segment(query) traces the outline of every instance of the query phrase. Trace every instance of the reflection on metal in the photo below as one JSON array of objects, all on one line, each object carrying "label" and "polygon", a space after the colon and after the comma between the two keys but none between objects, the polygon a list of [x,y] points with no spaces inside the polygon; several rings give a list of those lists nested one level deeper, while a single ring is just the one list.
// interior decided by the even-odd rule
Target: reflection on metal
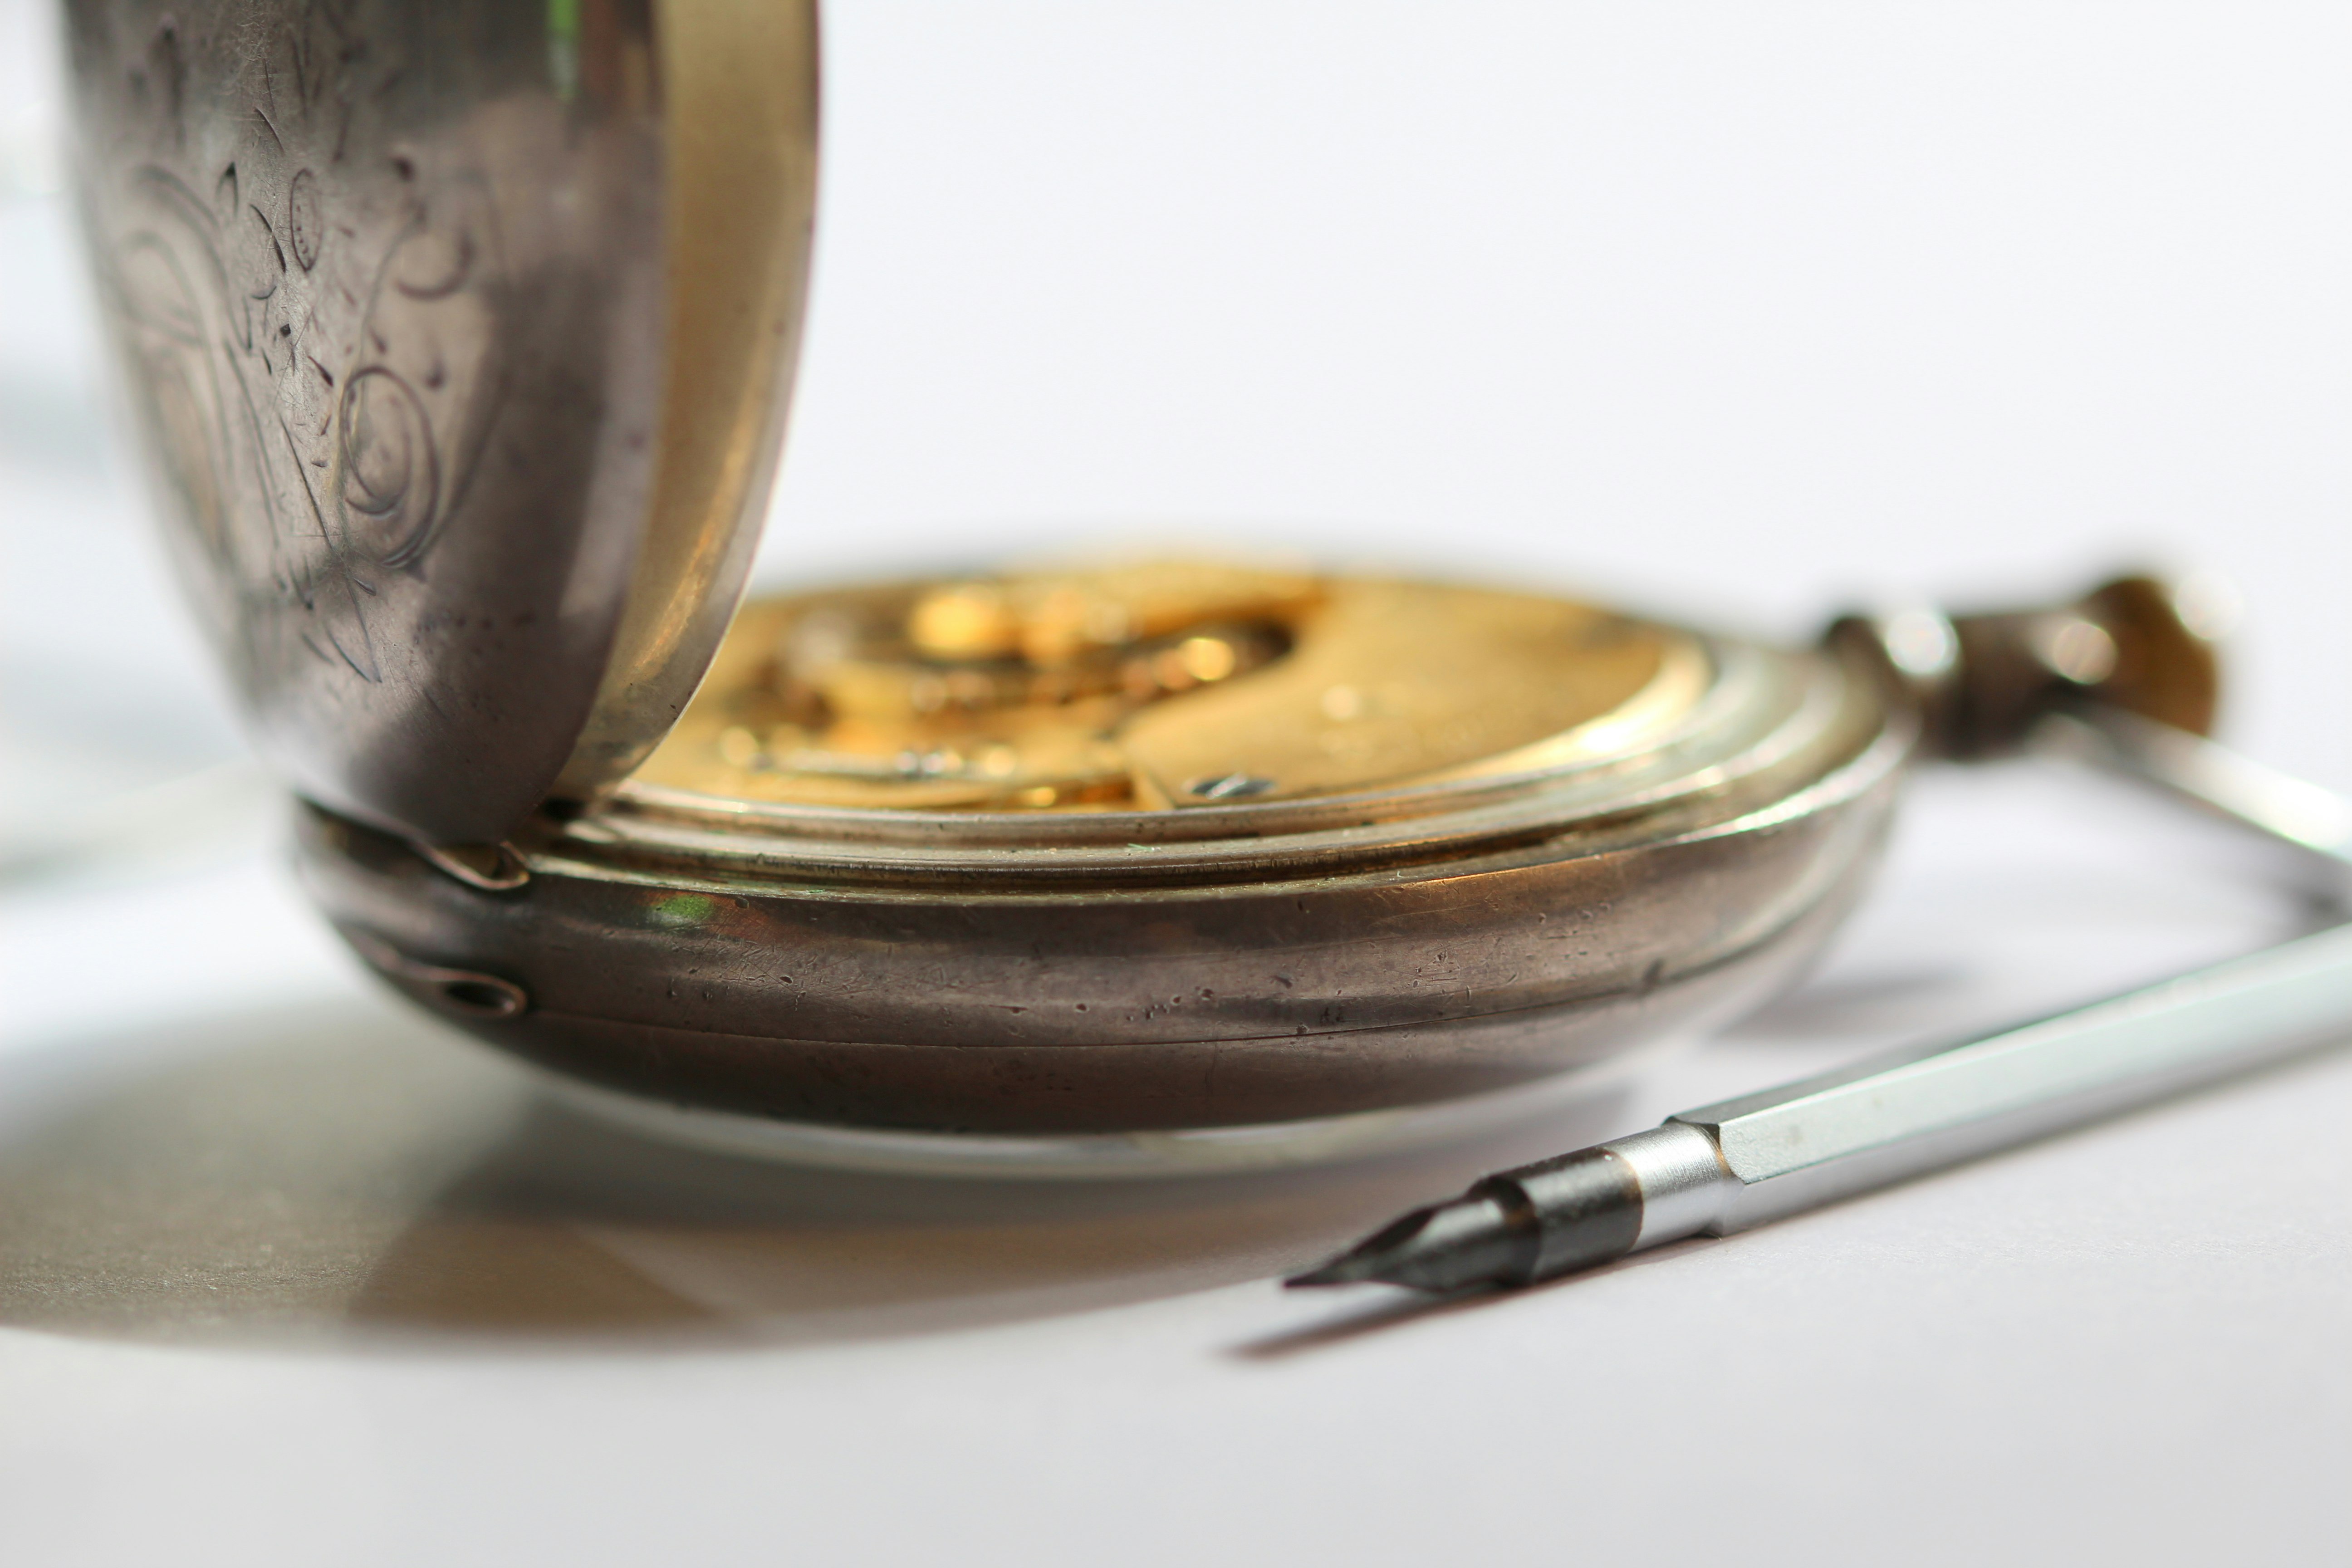
[{"label": "reflection on metal", "polygon": [[[142,423],[182,573],[270,761],[309,797],[433,843],[496,842],[569,771],[588,788],[616,770],[578,753],[633,760],[667,728],[722,628],[762,494],[797,324],[814,175],[812,6],[383,0],[320,6],[292,0],[68,0],[79,179],[102,297]],[[726,199],[723,187],[754,163],[775,177]],[[566,18],[562,50],[550,49],[550,17]]]},{"label": "reflection on metal", "polygon": [[[740,662],[723,654],[708,691],[720,710],[682,728],[673,746],[699,746],[681,789],[656,764],[595,810],[537,821],[518,842],[532,878],[518,893],[481,894],[433,871],[398,842],[321,812],[303,817],[301,859],[310,890],[345,929],[401,933],[409,949],[525,981],[535,1003],[529,1016],[475,1026],[530,1059],[672,1105],[806,1124],[1016,1138],[1178,1133],[1384,1113],[1522,1088],[1614,1058],[1638,1042],[1724,1020],[1787,982],[1852,900],[1878,841],[1916,730],[1861,653],[1772,650],[1628,621],[1555,600],[1334,578],[1318,584],[1322,604],[1400,605],[1396,625],[1453,627],[1486,663],[1516,636],[1559,677],[1532,689],[1449,676],[1463,650],[1319,634],[1303,611],[1286,652],[1181,693],[1105,695],[1168,734],[1107,726],[1119,767],[1078,810],[917,793],[993,786],[942,761],[902,777],[858,777],[850,762],[947,752],[960,726],[1013,751],[1013,786],[1043,784],[998,699],[1031,700],[1031,671],[995,668],[960,716],[914,713],[906,700],[931,672],[865,658],[800,729],[829,761],[755,793],[762,770],[725,757],[727,732],[755,720],[740,704],[775,700],[774,650],[794,637],[795,614],[746,620]],[[1429,679],[1395,697],[1431,708],[1401,732],[1459,749],[1378,754],[1352,777],[1314,747],[1339,684],[1385,699],[1422,657]],[[1259,795],[1160,807],[1150,790],[1214,771],[1277,780]],[[921,736],[853,749],[852,720],[879,728],[886,701]],[[1182,746],[1228,749],[1210,764],[1153,765]],[[874,651],[836,622],[837,649]],[[1274,763],[1247,745],[1298,748]]]},{"label": "reflection on metal", "polygon": [[1423,783],[1539,773],[1643,752],[1686,721],[1717,677],[1702,642],[1677,631],[1560,599],[1416,582],[1326,577],[1192,562],[1162,562],[1092,571],[813,594],[747,605],[695,701],[637,779],[710,797],[796,805],[940,810],[1131,809],[1333,795]]},{"label": "reflection on metal", "polygon": [[556,1100],[589,1116],[666,1143],[740,1157],[823,1169],[978,1179],[1091,1181],[1238,1174],[1391,1156],[1579,1119],[1622,1100],[1626,1080],[1659,1051],[1684,1042],[1671,1037],[1529,1087],[1429,1104],[1303,1121],[1184,1130],[1028,1136],[889,1130],[787,1121],[676,1106],[553,1075],[545,1081]]},{"label": "reflection on metal", "polygon": [[[533,1013],[475,1027],[534,1061],[690,1112],[899,1134],[1086,1140],[1339,1120],[1507,1092],[1737,1014],[1794,973],[1852,902],[1928,713],[1975,751],[2022,745],[2036,716],[2085,693],[2033,654],[2032,631],[2054,618],[2096,619],[2123,651],[2097,699],[2158,707],[2197,700],[2211,673],[2184,633],[2151,661],[2163,617],[2107,589],[2071,607],[1956,620],[1958,659],[1925,698],[1858,622],[1813,652],[1774,650],[1509,595],[1331,577],[1259,597],[1251,621],[1229,595],[1198,602],[1204,623],[1150,621],[1037,658],[981,613],[987,595],[915,584],[755,605],[662,758],[595,810],[538,820],[520,844],[530,886],[492,899],[433,873],[398,843],[320,812],[303,818],[302,861],[311,891],[345,928],[393,931],[451,962],[527,977]],[[1368,752],[1362,772],[1295,788],[1326,734],[1388,700],[1381,669],[1423,668],[1433,692],[1411,732],[1443,735],[1450,713],[1478,741],[1461,755]],[[1103,759],[1077,799],[1038,764],[1037,730],[1084,711]],[[1160,657],[1198,637],[1229,648],[1215,681],[1157,686]],[[1162,782],[1237,773],[1275,782],[1256,795],[1159,804]],[[1317,617],[1356,601],[1381,605],[1376,624],[1438,641],[1327,632]],[[1148,727],[1217,763],[1161,769],[1137,738]],[[1490,691],[1475,668],[1513,670],[1541,689]],[[1553,660],[1539,682],[1510,658]]]},{"label": "reflection on metal", "polygon": [[2317,897],[2339,907],[2352,901],[2352,803],[2326,789],[2267,766],[2202,738],[2120,710],[2089,707],[2051,714],[2033,732],[2034,748],[2046,754],[2084,762],[2158,789],[2292,852],[2299,879]]},{"label": "reflection on metal", "polygon": [[419,844],[413,845],[418,854],[437,868],[471,888],[487,891],[509,891],[523,887],[529,880],[529,868],[519,852],[509,844],[448,846]]}]

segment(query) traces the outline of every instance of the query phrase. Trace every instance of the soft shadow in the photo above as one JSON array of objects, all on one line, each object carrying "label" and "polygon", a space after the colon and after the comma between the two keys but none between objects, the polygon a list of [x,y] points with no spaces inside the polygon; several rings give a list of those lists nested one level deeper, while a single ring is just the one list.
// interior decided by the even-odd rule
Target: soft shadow
[{"label": "soft shadow", "polygon": [[1623,1100],[1612,1096],[1508,1138],[1324,1170],[1093,1184],[896,1177],[799,1169],[659,1146],[560,1110],[519,1069],[387,1002],[359,997],[310,1007],[172,1026],[0,1064],[0,1324],[101,1336],[291,1342],[373,1338],[611,1339],[690,1348],[870,1339],[1045,1317],[1274,1276],[1314,1261],[1402,1208],[1457,1189],[1480,1172],[1620,1131]]},{"label": "soft shadow", "polygon": [[1860,1036],[1874,1037],[1913,1026],[1926,1003],[1961,994],[1973,977],[1965,967],[1957,964],[1933,968],[1917,968],[1845,979],[1810,981],[1765,1005],[1738,1022],[1734,1037],[1760,1041],[1831,1041]]},{"label": "soft shadow", "polygon": [[1328,1317],[1234,1345],[1228,1353],[1244,1360],[1279,1360],[1307,1352],[1327,1348],[1438,1317],[1503,1306],[1539,1293],[1572,1289],[1612,1274],[1656,1266],[1720,1244],[1720,1238],[1702,1236],[1624,1257],[1603,1266],[1519,1289],[1480,1288],[1432,1295],[1383,1285],[1345,1288],[1340,1307]]}]

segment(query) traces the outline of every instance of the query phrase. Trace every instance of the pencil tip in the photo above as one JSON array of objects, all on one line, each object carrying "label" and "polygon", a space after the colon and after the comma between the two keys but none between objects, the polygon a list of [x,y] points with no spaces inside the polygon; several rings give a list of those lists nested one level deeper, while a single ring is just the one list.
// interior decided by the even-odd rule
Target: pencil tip
[{"label": "pencil tip", "polygon": [[1317,1288],[1363,1282],[1396,1282],[1386,1278],[1383,1270],[1412,1252],[1412,1242],[1425,1230],[1441,1205],[1412,1211],[1315,1268],[1285,1279],[1286,1288]]},{"label": "pencil tip", "polygon": [[1319,1288],[1356,1283],[1376,1282],[1441,1291],[1510,1279],[1518,1263],[1519,1242],[1499,1204],[1483,1195],[1413,1210],[1319,1267],[1286,1279],[1286,1288]]},{"label": "pencil tip", "polygon": [[1344,1255],[1334,1258],[1317,1268],[1288,1277],[1282,1281],[1285,1289],[1319,1288],[1354,1282],[1361,1277],[1347,1268],[1350,1259]]}]

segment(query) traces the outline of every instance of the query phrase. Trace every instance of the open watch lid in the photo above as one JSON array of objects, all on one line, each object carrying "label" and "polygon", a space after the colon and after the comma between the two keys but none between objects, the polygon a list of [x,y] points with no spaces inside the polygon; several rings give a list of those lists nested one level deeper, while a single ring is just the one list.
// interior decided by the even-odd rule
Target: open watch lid
[{"label": "open watch lid", "polygon": [[139,409],[182,576],[244,702],[257,745],[300,792],[325,805],[435,846],[494,843],[548,796],[585,797],[629,773],[667,731],[699,680],[732,616],[763,514],[802,327],[814,204],[817,85],[814,0],[355,0],[337,6],[253,0],[174,9],[154,0],[67,0],[83,203],[108,316]]}]

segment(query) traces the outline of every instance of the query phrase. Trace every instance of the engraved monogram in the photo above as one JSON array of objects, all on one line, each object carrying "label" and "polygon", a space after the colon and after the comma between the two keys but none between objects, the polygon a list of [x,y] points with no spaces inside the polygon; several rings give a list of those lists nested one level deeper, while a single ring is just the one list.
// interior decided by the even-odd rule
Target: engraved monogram
[{"label": "engraved monogram", "polygon": [[165,479],[184,511],[205,570],[232,589],[236,643],[272,623],[320,658],[373,683],[383,673],[370,614],[389,574],[419,574],[473,475],[503,388],[491,319],[503,272],[492,205],[480,177],[426,138],[355,136],[353,123],[398,85],[404,61],[355,25],[350,6],[313,3],[269,29],[222,81],[191,81],[189,41],[167,16],[125,47],[117,80],[126,145],[99,200],[102,279]]}]

